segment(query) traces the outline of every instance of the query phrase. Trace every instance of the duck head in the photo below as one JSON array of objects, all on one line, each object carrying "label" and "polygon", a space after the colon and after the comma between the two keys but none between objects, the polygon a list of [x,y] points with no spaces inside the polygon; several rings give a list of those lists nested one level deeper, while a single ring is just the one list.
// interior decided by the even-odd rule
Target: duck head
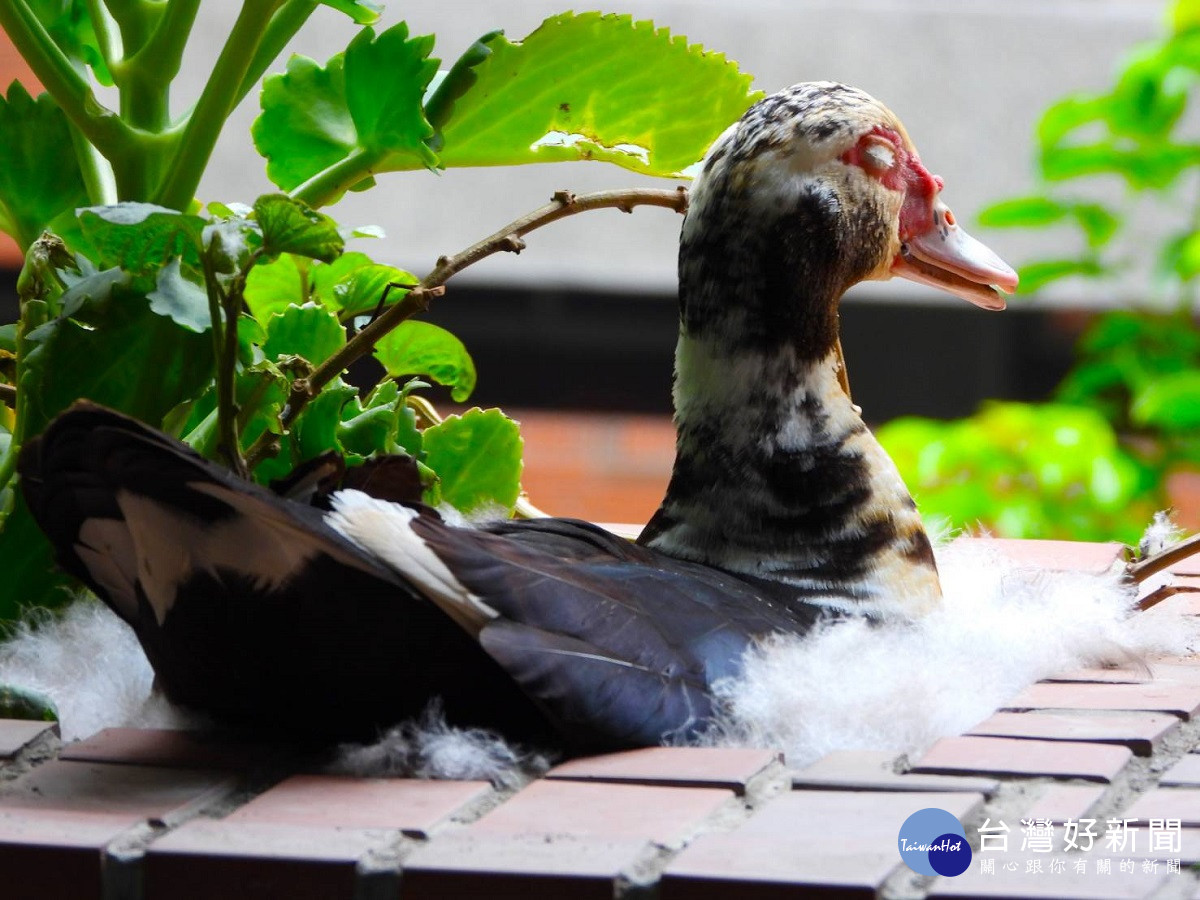
[{"label": "duck head", "polygon": [[[685,222],[680,255],[681,294],[687,304],[685,325],[719,323],[728,312],[767,342],[794,339],[818,354],[836,337],[836,303],[848,288],[863,280],[884,280],[897,276],[941,289],[987,309],[1002,309],[1017,284],[1017,274],[991,250],[965,232],[941,197],[944,181],[926,168],[901,122],[886,106],[861,90],[829,81],[799,84],[760,101],[712,145],[691,193],[691,207]],[[745,312],[715,309],[705,300],[720,300],[750,303]]]},{"label": "duck head", "polygon": [[941,599],[936,564],[915,505],[890,458],[870,433],[845,389],[839,342],[838,302],[847,289],[860,281],[900,276],[942,289],[989,309],[1001,309],[1018,276],[996,255],[964,232],[941,199],[942,181],[926,169],[900,121],[881,103],[854,87],[824,82],[795,85],[756,104],[714,143],[691,190],[679,251],[680,323],[675,385],[677,449],[672,478],[662,505],[639,539],[665,553],[759,578],[778,587],[787,601],[879,615],[920,615]]}]

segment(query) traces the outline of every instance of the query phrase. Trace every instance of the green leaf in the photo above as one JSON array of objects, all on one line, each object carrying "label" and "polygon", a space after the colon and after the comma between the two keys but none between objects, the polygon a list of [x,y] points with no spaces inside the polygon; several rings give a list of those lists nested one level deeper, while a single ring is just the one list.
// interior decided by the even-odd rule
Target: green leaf
[{"label": "green leaf", "polygon": [[345,331],[334,312],[310,302],[300,306],[290,305],[280,313],[273,315],[266,325],[266,339],[263,350],[268,360],[274,361],[281,356],[293,355],[302,357],[314,365],[319,365],[344,345],[346,341]]},{"label": "green leaf", "polygon": [[109,206],[90,207],[80,211],[79,220],[83,236],[88,244],[88,255],[102,268],[120,268],[135,274],[152,274],[175,258],[182,258],[184,264],[194,268],[199,267],[202,235],[206,223],[203,218],[147,203],[125,202]]},{"label": "green leaf", "polygon": [[1169,5],[1169,19],[1173,29],[1176,34],[1200,29],[1200,0],[1173,0]]},{"label": "green leaf", "polygon": [[0,559],[4,560],[3,575],[0,579],[0,622],[18,620],[23,610],[33,604],[51,608],[64,605],[72,599],[71,580],[55,563],[53,548],[34,520],[26,505],[21,491],[16,489],[13,507],[0,528]]},{"label": "green leaf", "polygon": [[151,310],[157,314],[167,316],[184,328],[196,332],[206,332],[212,325],[206,289],[182,275],[180,259],[176,257],[156,273],[156,289],[147,295]]},{"label": "green leaf", "polygon": [[[388,265],[371,263],[356,268],[349,274],[333,282],[328,293],[321,292],[321,297],[332,307],[351,314],[366,314],[374,311],[384,299],[387,292],[386,305],[390,306],[404,297],[407,291],[395,289],[388,291],[389,285],[415,285],[419,280],[410,273]],[[325,283],[323,271],[318,271],[319,283],[323,289]]]},{"label": "green leaf", "polygon": [[170,318],[153,313],[145,296],[122,286],[115,286],[107,295],[86,300],[72,317],[50,321],[26,337],[18,372],[26,435],[36,435],[55,415],[83,396],[155,425],[184,398],[197,396],[210,381],[212,370],[212,342],[210,336],[181,328]]},{"label": "green leaf", "polygon": [[267,76],[264,80],[261,95],[262,112],[252,125],[251,133],[258,152],[268,160],[267,173],[270,180],[281,189],[290,191],[315,174],[345,159],[356,148],[357,138],[353,121],[345,102],[344,61],[342,54],[337,54],[323,67],[311,59],[297,55],[290,57],[284,74]]},{"label": "green leaf", "polygon": [[1184,171],[1200,163],[1200,145],[1184,144],[1147,144],[1128,149],[1105,141],[1083,145],[1061,146],[1048,149],[1042,153],[1041,166],[1045,177],[1053,182],[1100,174],[1113,174],[1123,176],[1132,188],[1160,190],[1170,186]]},{"label": "green leaf", "polygon": [[451,395],[455,402],[463,402],[468,398],[476,383],[476,371],[472,360],[462,342],[451,333],[431,323],[409,320],[402,323],[377,343],[374,354],[390,376],[397,378],[409,375],[427,375],[438,383],[452,388]]},{"label": "green leaf", "polygon": [[1022,293],[1031,294],[1053,281],[1072,276],[1078,276],[1092,278],[1103,277],[1108,271],[1096,260],[1049,260],[1031,263],[1021,267],[1019,271]]},{"label": "green leaf", "polygon": [[434,133],[424,114],[422,104],[425,89],[437,70],[438,60],[427,58],[434,45],[433,35],[409,38],[407,25],[401,22],[376,36],[370,28],[363,29],[345,50],[346,101],[357,132],[359,146],[394,156],[407,157],[422,166],[434,166],[437,159],[424,142]]},{"label": "green leaf", "polygon": [[1164,250],[1163,266],[1173,272],[1186,282],[1200,274],[1200,231],[1194,231],[1187,234],[1176,240],[1168,242]]},{"label": "green leaf", "polygon": [[343,408],[357,396],[357,390],[338,378],[327,384],[320,394],[309,403],[293,425],[292,432],[294,436],[298,463],[306,461],[332,449],[338,449],[338,429]]},{"label": "green leaf", "polygon": [[308,261],[286,253],[269,262],[261,261],[251,269],[247,278],[244,299],[255,320],[265,326],[274,314],[281,312],[290,305],[299,305],[307,300],[307,279]]},{"label": "green leaf", "polygon": [[503,37],[503,31],[497,30],[485,34],[465,51],[448,71],[438,73],[431,85],[425,100],[425,112],[427,119],[437,133],[427,142],[434,151],[440,151],[445,144],[440,130],[452,116],[457,99],[464,95],[479,80],[475,69],[492,54],[491,44]]},{"label": "green leaf", "polygon": [[1079,94],[1066,97],[1047,108],[1040,118],[1037,131],[1039,142],[1043,150],[1056,146],[1070,133],[1085,125],[1102,120],[1106,116],[1109,102],[1107,97]]},{"label": "green leaf", "polygon": [[1169,77],[1175,65],[1170,49],[1160,44],[1152,44],[1135,50],[1121,74],[1113,92],[1107,118],[1114,133],[1146,138],[1162,138],[1168,134],[1182,115],[1187,103],[1187,85],[1177,78]]},{"label": "green leaf", "polygon": [[320,0],[324,5],[342,12],[351,17],[356,24],[363,25],[370,25],[378,21],[383,8],[381,4],[365,0]]},{"label": "green leaf", "polygon": [[1041,196],[1030,196],[1003,201],[987,207],[978,214],[978,221],[982,226],[998,228],[1015,227],[1041,227],[1059,222],[1070,212],[1069,207],[1050,198]]},{"label": "green leaf", "polygon": [[1156,427],[1169,431],[1186,431],[1200,427],[1200,370],[1193,369],[1161,377],[1149,384],[1135,396],[1131,409],[1131,418],[1137,424]]},{"label": "green leaf", "polygon": [[29,0],[29,6],[63,53],[78,71],[85,74],[84,66],[91,67],[98,82],[111,87],[113,81],[98,44],[87,0]]},{"label": "green leaf", "polygon": [[437,158],[424,142],[434,133],[420,106],[426,87],[436,72],[437,62],[427,58],[433,37],[408,38],[407,28],[402,22],[376,36],[371,29],[364,29],[343,54],[334,55],[324,67],[305,57],[292,57],[284,74],[266,78],[262,94],[262,113],[251,128],[256,147],[268,160],[268,175],[277,186],[289,191],[357,153],[369,156],[371,173],[436,166]]},{"label": "green leaf", "polygon": [[441,424],[429,427],[423,433],[426,462],[438,475],[442,499],[464,513],[497,506],[509,511],[515,506],[520,488],[522,442],[517,424],[495,408],[485,411],[475,408],[460,416],[448,416]]},{"label": "green leaf", "polygon": [[[271,362],[264,360],[240,370],[237,374],[235,384],[235,398],[240,445],[246,450],[267,430],[278,435],[282,430],[280,415],[289,395],[289,383],[287,377]],[[178,429],[182,434],[182,440],[207,458],[215,458],[219,437],[215,384],[190,406],[186,419]],[[181,415],[179,409],[171,412],[171,418]]]},{"label": "green leaf", "polygon": [[1107,244],[1115,234],[1121,223],[1119,218],[1106,207],[1100,204],[1092,203],[1080,203],[1071,205],[1070,211],[1084,232],[1089,246],[1097,249]]},{"label": "green leaf", "polygon": [[254,206],[255,216],[262,230],[264,252],[270,258],[287,253],[328,262],[342,254],[344,243],[334,219],[312,209],[302,202],[281,194],[270,194],[259,197]]},{"label": "green leaf", "polygon": [[441,164],[447,166],[498,165],[598,158],[647,174],[675,176],[697,161],[720,132],[762,94],[750,90],[751,79],[722,55],[709,52],[647,22],[634,22],[630,16],[567,13],[550,18],[522,42],[512,43],[500,34],[486,44],[492,52],[470,70],[478,80],[456,96],[452,113],[442,128]]},{"label": "green leaf", "polygon": [[67,117],[48,94],[43,94],[35,102],[19,82],[13,81],[6,99],[0,101],[0,206],[0,228],[12,236],[24,251],[57,216],[87,203],[87,194],[73,148]]}]

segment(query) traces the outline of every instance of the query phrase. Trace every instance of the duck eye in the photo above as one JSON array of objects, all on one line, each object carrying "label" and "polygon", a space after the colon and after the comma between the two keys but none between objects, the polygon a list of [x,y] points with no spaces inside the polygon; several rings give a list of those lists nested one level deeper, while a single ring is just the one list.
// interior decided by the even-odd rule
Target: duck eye
[{"label": "duck eye", "polygon": [[882,140],[869,140],[863,145],[861,158],[863,166],[869,173],[878,177],[888,172],[894,167],[896,159],[895,149],[891,144]]}]

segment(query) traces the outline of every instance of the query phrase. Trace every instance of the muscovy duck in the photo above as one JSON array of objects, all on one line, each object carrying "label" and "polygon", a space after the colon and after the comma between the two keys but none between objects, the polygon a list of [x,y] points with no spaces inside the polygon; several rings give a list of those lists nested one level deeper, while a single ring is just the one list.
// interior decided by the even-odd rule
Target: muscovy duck
[{"label": "muscovy duck", "polygon": [[329,513],[246,483],[156,430],[84,401],[63,414],[20,455],[21,483],[33,514],[56,548],[57,559],[134,628],[168,697],[226,720],[326,739],[361,737],[420,711],[439,697],[451,722],[489,727],[525,741],[554,740],[574,751],[648,745],[695,736],[713,719],[712,684],[738,673],[742,655],[755,641],[777,632],[803,634],[824,617],[851,615],[917,617],[941,599],[935,563],[913,501],[845,390],[838,338],[838,300],[856,282],[901,275],[996,309],[1018,280],[1010,267],[959,229],[899,121],[885,106],[859,90],[833,83],[804,83],[756,104],[714,143],[691,192],[679,253],[681,319],[676,371],[677,457],[665,500],[635,544],[583,522],[554,518],[454,527],[419,502],[395,503],[349,489],[334,495]]}]

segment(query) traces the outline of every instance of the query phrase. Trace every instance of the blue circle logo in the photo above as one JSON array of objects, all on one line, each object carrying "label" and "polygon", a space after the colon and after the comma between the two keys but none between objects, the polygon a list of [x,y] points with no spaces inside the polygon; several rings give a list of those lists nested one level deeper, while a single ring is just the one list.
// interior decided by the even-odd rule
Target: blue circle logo
[{"label": "blue circle logo", "polygon": [[968,869],[972,859],[972,853],[962,825],[954,815],[939,808],[925,808],[914,813],[905,820],[899,831],[898,845],[902,861],[916,873],[931,876],[957,876]]}]

